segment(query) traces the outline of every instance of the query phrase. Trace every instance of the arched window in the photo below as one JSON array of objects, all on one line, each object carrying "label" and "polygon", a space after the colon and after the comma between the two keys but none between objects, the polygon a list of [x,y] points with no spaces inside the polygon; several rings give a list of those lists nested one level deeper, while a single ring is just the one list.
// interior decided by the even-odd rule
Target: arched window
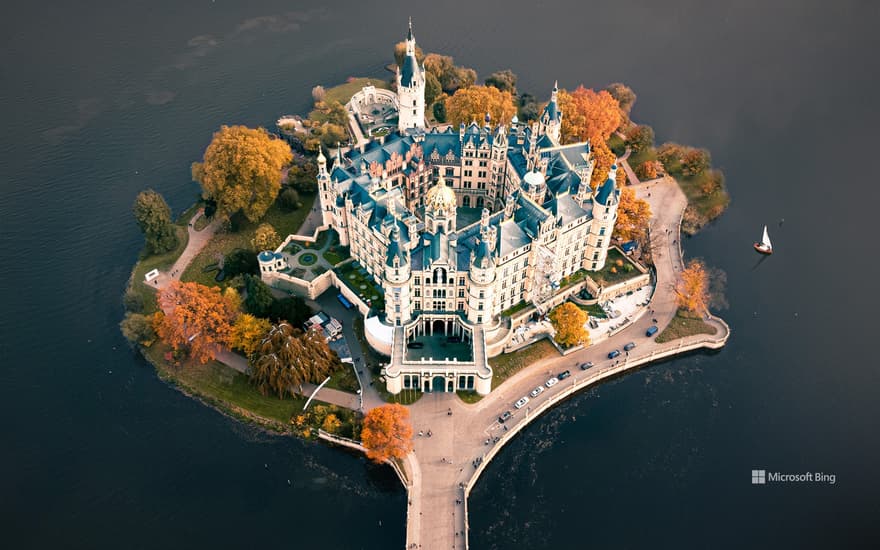
[{"label": "arched window", "polygon": [[477,197],[476,203],[476,207],[479,208],[483,207],[484,205],[484,201],[483,197]]},{"label": "arched window", "polygon": [[464,195],[462,205],[463,203],[463,207],[467,208],[470,207],[470,198],[469,196],[465,196]]},{"label": "arched window", "polygon": [[434,284],[446,284],[446,273],[445,269],[441,268],[436,268],[433,274],[433,280]]}]

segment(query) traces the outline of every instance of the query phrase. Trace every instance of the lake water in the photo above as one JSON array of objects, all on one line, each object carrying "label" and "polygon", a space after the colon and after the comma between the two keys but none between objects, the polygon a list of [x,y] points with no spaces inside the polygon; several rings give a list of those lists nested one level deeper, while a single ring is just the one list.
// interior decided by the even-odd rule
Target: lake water
[{"label": "lake water", "polygon": [[[684,244],[686,253],[727,271],[732,340],[720,353],[692,355],[657,365],[575,397],[532,425],[490,465],[471,497],[472,548],[810,547],[878,547],[880,509],[878,371],[872,341],[877,300],[874,209],[879,197],[873,161],[878,144],[878,4],[866,2],[770,1],[719,2],[622,0],[604,6],[577,2],[366,3],[95,0],[89,3],[41,2],[9,8],[0,22],[0,111],[5,128],[0,139],[0,247],[3,314],[0,318],[0,412],[4,421],[0,485],[4,538],[11,548],[269,547],[382,549],[403,546],[405,496],[392,474],[336,449],[257,433],[168,388],[126,345],[118,331],[121,292],[143,240],[129,211],[136,192],[150,186],[162,192],[177,213],[192,202],[198,191],[188,172],[220,124],[270,125],[280,114],[306,112],[313,84],[332,85],[354,75],[386,76],[382,69],[412,14],[418,44],[487,73],[508,67],[520,76],[519,88],[544,98],[556,78],[563,87],[625,81],[639,94],[633,118],[654,125],[658,138],[707,147],[726,174],[733,204],[721,220]],[[835,473],[836,484],[750,484],[750,471],[757,468],[788,473]],[[767,222],[777,252],[761,264],[750,248]]]}]

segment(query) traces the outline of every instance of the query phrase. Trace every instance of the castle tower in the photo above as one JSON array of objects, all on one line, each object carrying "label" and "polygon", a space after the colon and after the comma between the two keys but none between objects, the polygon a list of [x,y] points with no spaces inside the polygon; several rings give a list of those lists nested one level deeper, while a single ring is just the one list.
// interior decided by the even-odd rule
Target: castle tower
[{"label": "castle tower", "polygon": [[404,324],[410,320],[412,315],[412,303],[409,292],[411,273],[411,265],[408,250],[400,241],[399,228],[395,225],[389,233],[389,241],[386,256],[383,284],[383,289],[385,296],[385,307],[386,321],[390,324],[397,326]]},{"label": "castle tower", "polygon": [[333,207],[336,201],[335,193],[330,181],[330,176],[327,167],[327,160],[323,153],[323,149],[319,148],[319,153],[317,159],[318,172],[316,177],[320,200],[320,205],[322,217],[322,224],[327,225],[333,222]]},{"label": "castle tower", "polygon": [[561,123],[563,112],[559,109],[557,100],[558,92],[558,80],[551,91],[551,97],[540,118],[540,132],[550,137],[554,143],[559,144],[560,140]]},{"label": "castle tower", "polygon": [[397,69],[397,89],[399,109],[399,119],[398,128],[401,133],[414,128],[425,129],[425,79],[424,68],[420,67],[415,55],[415,42],[410,21],[406,42],[406,55],[401,66]]},{"label": "castle tower", "polygon": [[445,185],[445,179],[441,175],[436,185],[427,191],[425,201],[425,219],[427,232],[432,233],[443,233],[448,234],[454,232],[456,228],[456,212],[457,200],[454,191]]},{"label": "castle tower", "polygon": [[479,242],[472,252],[470,262],[468,292],[468,321],[475,324],[483,324],[491,321],[496,281],[496,267],[495,252],[497,244],[497,227],[488,225],[488,220],[481,221]]},{"label": "castle tower", "polygon": [[618,167],[613,164],[609,171],[608,177],[594,196],[592,209],[593,219],[590,226],[590,233],[587,238],[587,246],[585,250],[584,267],[591,270],[598,270],[604,267],[618,210],[620,190],[616,186],[615,176]]}]

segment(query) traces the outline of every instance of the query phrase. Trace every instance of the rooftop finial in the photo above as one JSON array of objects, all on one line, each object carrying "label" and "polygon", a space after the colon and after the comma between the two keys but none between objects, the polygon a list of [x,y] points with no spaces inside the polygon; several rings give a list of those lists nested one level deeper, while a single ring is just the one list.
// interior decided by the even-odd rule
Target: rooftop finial
[{"label": "rooftop finial", "polygon": [[411,17],[410,15],[409,20],[408,31],[407,40],[413,40],[412,21]]},{"label": "rooftop finial", "polygon": [[553,91],[558,91],[558,80],[555,80],[554,83]]}]

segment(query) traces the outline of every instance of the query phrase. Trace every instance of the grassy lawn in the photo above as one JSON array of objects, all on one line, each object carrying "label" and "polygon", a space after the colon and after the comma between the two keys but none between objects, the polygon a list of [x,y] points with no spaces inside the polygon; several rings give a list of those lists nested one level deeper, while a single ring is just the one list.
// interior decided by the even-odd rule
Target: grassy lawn
[{"label": "grassy lawn", "polygon": [[532,305],[524,300],[506,310],[501,313],[502,316],[512,316],[521,311],[529,307]]},{"label": "grassy lawn", "polygon": [[156,292],[143,283],[145,274],[153,269],[165,270],[171,266],[184,250],[188,241],[188,232],[186,227],[178,225],[174,225],[178,234],[179,244],[176,249],[164,254],[144,257],[142,252],[139,261],[135,265],[133,269],[131,283],[131,289],[142,297],[145,309],[144,313],[149,314],[157,310]]},{"label": "grassy lawn", "polygon": [[365,86],[370,84],[379,89],[390,89],[389,84],[380,78],[357,77],[350,80],[350,81],[331,88],[326,89],[324,102],[338,101],[343,104],[347,103],[355,93],[359,91]]},{"label": "grassy lawn", "polygon": [[332,248],[323,253],[324,259],[329,263],[334,266],[350,258],[350,249],[347,247],[336,247],[336,251]]},{"label": "grassy lawn", "polygon": [[658,343],[664,343],[685,337],[700,334],[715,334],[715,328],[704,322],[701,316],[679,309],[670,323],[654,340]]},{"label": "grassy lawn", "polygon": [[465,403],[472,404],[478,402],[484,397],[474,391],[459,391],[455,394]]},{"label": "grassy lawn", "polygon": [[[354,268],[354,263],[351,262],[336,268],[337,273],[342,281],[352,290],[357,294],[363,296],[365,300],[370,299],[372,308],[380,311],[384,309],[384,295],[381,288],[374,283],[372,277],[368,274],[362,274],[359,270]],[[376,299],[372,298],[376,295]]]},{"label": "grassy lawn", "polygon": [[343,363],[343,368],[331,374],[331,378],[329,382],[327,382],[326,387],[348,392],[355,393],[360,389],[357,379],[357,377],[351,365],[347,363]]},{"label": "grassy lawn", "polygon": [[590,317],[601,318],[606,318],[607,316],[603,309],[597,304],[586,305],[576,304],[579,308],[587,312]]},{"label": "grassy lawn", "polygon": [[622,138],[616,134],[612,134],[606,143],[609,148],[615,155],[619,157],[623,155],[626,149],[623,138]]},{"label": "grassy lawn", "polygon": [[719,216],[724,212],[730,201],[730,197],[724,187],[708,195],[704,194],[701,189],[702,182],[711,175],[707,172],[701,175],[689,178],[677,177],[676,180],[688,199],[688,211],[685,215],[683,225],[683,231],[688,234],[694,234],[701,227]]},{"label": "grassy lawn", "polygon": [[[611,285],[641,275],[641,272],[631,265],[631,261],[627,258],[616,248],[610,248],[608,251],[607,260],[603,269],[594,273],[591,277],[599,284],[605,286]],[[633,268],[628,273],[625,268],[628,264]],[[618,265],[618,262],[623,262],[623,266]]]},{"label": "grassy lawn", "polygon": [[537,342],[521,350],[510,353],[506,353],[489,359],[489,363],[493,370],[493,381],[492,386],[494,390],[508,378],[523,368],[545,358],[560,355],[555,347],[546,339],[542,339]]},{"label": "grassy lawn", "polygon": [[181,276],[182,281],[194,281],[209,286],[224,286],[215,281],[216,271],[204,272],[205,267],[218,262],[221,257],[238,248],[252,249],[252,241],[255,230],[262,223],[270,223],[282,239],[297,231],[307,216],[317,195],[301,194],[303,206],[292,212],[286,212],[276,203],[269,208],[262,220],[256,223],[244,222],[237,232],[232,233],[218,232],[198,255],[193,260]]},{"label": "grassy lawn", "polygon": [[156,365],[162,379],[168,379],[183,387],[187,391],[205,399],[214,405],[218,405],[233,413],[249,412],[266,419],[287,425],[292,415],[302,410],[306,398],[288,396],[281,400],[275,396],[263,396],[248,380],[247,376],[219,362],[211,361],[204,365],[188,361],[177,367],[168,364],[164,358],[164,354],[171,349],[162,343],[157,343],[144,351],[151,362]]},{"label": "grassy lawn", "polygon": [[647,160],[657,160],[657,155],[656,150],[652,147],[650,147],[638,152],[633,152],[627,160],[631,168],[635,171],[637,167]]},{"label": "grassy lawn", "polygon": [[[560,288],[565,288],[569,286],[577,283],[581,281],[586,277],[588,273],[585,269],[580,269],[567,277],[562,278],[559,283]],[[610,250],[609,252],[609,258],[610,256]]]}]

